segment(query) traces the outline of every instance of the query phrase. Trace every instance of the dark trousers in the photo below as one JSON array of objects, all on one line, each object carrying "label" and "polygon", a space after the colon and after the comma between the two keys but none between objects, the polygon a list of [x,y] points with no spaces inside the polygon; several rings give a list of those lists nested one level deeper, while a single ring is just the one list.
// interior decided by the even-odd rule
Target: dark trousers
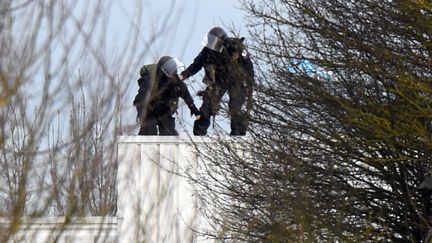
[{"label": "dark trousers", "polygon": [[178,134],[175,128],[175,119],[171,114],[157,115],[150,111],[146,114],[142,114],[140,109],[138,113],[140,118],[140,124],[141,126],[138,135],[158,135],[158,129],[159,131],[159,135],[177,136]]},{"label": "dark trousers", "polygon": [[210,120],[211,116],[215,115],[219,109],[221,100],[224,94],[228,91],[229,99],[228,105],[231,124],[230,123],[231,130],[230,135],[245,135],[247,130],[248,122],[248,115],[244,108],[246,100],[246,92],[244,87],[239,85],[234,85],[227,88],[221,87],[221,85],[209,85],[206,89],[202,94],[203,98],[203,103],[200,109],[201,115],[200,119],[194,122],[193,133],[198,136],[202,136],[207,134],[207,130],[211,124]]}]

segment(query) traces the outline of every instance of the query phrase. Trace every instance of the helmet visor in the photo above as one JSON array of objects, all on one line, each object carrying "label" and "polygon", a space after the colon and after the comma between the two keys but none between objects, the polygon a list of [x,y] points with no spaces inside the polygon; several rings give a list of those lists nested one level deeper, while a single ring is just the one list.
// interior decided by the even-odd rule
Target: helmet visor
[{"label": "helmet visor", "polygon": [[202,45],[207,47],[215,51],[220,52],[222,51],[223,47],[224,40],[221,38],[212,34],[208,33],[204,38],[202,42]]},{"label": "helmet visor", "polygon": [[172,58],[168,60],[162,65],[161,69],[164,73],[166,75],[169,77],[173,77],[173,76],[182,72],[185,68],[184,64],[179,61],[179,60],[175,58]]}]

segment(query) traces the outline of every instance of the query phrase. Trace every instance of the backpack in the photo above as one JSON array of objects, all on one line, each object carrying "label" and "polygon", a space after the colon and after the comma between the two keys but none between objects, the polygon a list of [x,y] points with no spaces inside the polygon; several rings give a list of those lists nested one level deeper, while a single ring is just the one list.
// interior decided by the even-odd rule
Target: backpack
[{"label": "backpack", "polygon": [[231,60],[227,65],[227,71],[230,79],[235,81],[240,82],[244,85],[247,93],[247,104],[246,104],[248,112],[251,110],[252,104],[252,96],[253,88],[255,85],[253,65],[251,59],[244,43],[245,37],[238,38],[232,37],[227,37],[226,40],[226,50],[231,57],[233,53],[238,52],[239,56],[237,60]]},{"label": "backpack", "polygon": [[225,38],[225,47],[228,53],[230,53],[230,54],[236,51],[240,52],[241,53],[246,50],[246,48],[244,44],[245,38],[245,37],[238,38],[234,37],[229,37]]},{"label": "backpack", "polygon": [[227,70],[228,74],[232,80],[240,81],[244,82],[245,81],[247,82],[253,79],[254,74],[253,73],[253,68],[251,60],[249,55],[244,44],[245,37],[238,38],[234,37],[226,37],[226,50],[230,57],[231,58],[234,53],[237,53],[238,57],[236,60],[232,60],[227,63]]},{"label": "backpack", "polygon": [[157,69],[157,64],[155,63],[153,64],[147,64],[142,66],[140,70],[140,76],[141,78],[136,82],[138,82],[138,86],[141,86],[142,81],[142,77],[143,78],[148,75],[152,75],[152,77],[155,77]]},{"label": "backpack", "polygon": [[148,87],[144,87],[150,83],[151,87],[151,96],[155,94],[156,94],[158,86],[157,82],[154,82],[156,77],[157,68],[157,64],[146,64],[141,67],[140,72],[140,77],[137,81],[139,87],[138,92],[133,102],[133,105],[137,105],[142,102],[143,102],[146,96],[147,91]]},{"label": "backpack", "polygon": [[143,86],[142,85],[144,81],[149,82],[150,80],[151,88],[148,107],[156,113],[160,112],[162,114],[168,113],[170,114],[174,113],[177,109],[178,101],[178,90],[179,89],[175,88],[169,91],[169,98],[171,99],[165,100],[160,97],[161,92],[159,89],[160,83],[159,85],[160,80],[156,77],[157,73],[157,64],[146,64],[141,67],[140,72],[140,77],[137,81],[139,86],[138,94],[136,96],[134,100],[134,106],[140,102],[144,101],[144,97],[146,97],[146,92],[148,92],[145,87],[148,83]]}]

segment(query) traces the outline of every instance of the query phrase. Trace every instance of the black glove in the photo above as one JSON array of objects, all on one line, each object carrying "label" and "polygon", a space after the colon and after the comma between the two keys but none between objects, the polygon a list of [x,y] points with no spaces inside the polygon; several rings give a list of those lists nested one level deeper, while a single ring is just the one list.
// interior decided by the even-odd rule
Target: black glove
[{"label": "black glove", "polygon": [[194,104],[193,103],[190,107],[189,105],[190,112],[191,110],[191,115],[194,115],[197,116],[202,114],[200,112]]},{"label": "black glove", "polygon": [[206,91],[204,90],[197,92],[197,96],[204,97],[206,95]]},{"label": "black glove", "polygon": [[182,71],[180,74],[180,76],[184,79],[180,79],[183,80],[188,78],[188,76],[186,72],[187,71]]}]

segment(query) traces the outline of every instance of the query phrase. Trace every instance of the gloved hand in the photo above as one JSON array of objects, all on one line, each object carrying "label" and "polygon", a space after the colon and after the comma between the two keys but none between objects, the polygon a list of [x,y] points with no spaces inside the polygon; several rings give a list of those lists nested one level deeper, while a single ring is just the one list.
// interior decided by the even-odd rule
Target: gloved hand
[{"label": "gloved hand", "polygon": [[206,91],[204,90],[197,92],[197,96],[204,97],[206,95]]},{"label": "gloved hand", "polygon": [[188,108],[190,108],[191,114],[192,115],[198,116],[202,114],[200,112],[194,104],[193,104]]},{"label": "gloved hand", "polygon": [[187,76],[184,70],[183,73],[182,71],[179,75],[179,79],[182,81],[185,80]]}]

